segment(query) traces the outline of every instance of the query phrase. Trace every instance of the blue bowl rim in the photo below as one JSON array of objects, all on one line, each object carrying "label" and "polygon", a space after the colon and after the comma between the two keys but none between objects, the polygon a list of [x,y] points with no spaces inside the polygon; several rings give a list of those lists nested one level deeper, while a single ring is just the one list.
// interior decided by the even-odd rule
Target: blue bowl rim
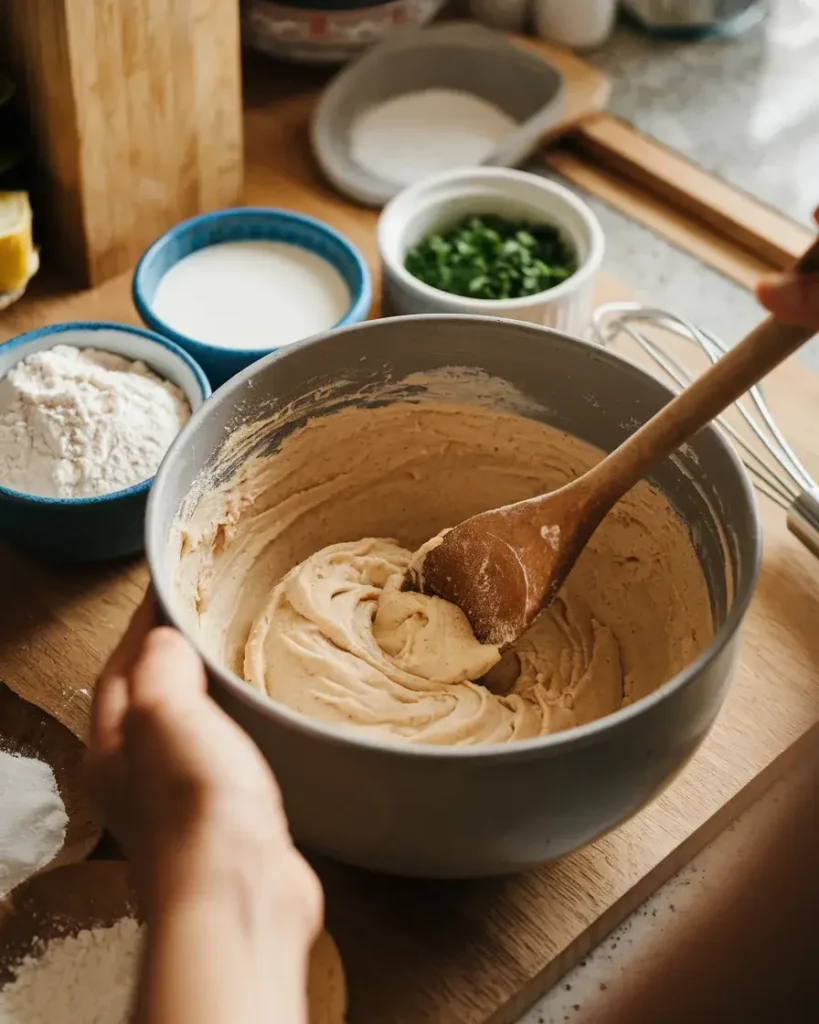
[{"label": "blue bowl rim", "polygon": [[[145,328],[105,321],[74,321],[54,324],[17,335],[0,345],[0,352],[20,347],[44,337],[80,330],[92,332],[100,330],[112,330],[140,337],[159,345],[172,353],[191,370],[199,387],[203,403],[212,393],[211,386],[203,370],[191,355],[173,341]],[[137,495],[148,491],[154,476],[123,489],[96,496],[72,498],[57,498],[30,494],[0,485],[0,496],[20,502],[48,506],[66,506],[75,507],[101,504]],[[89,343],[88,348],[98,347],[102,351],[110,350]]]},{"label": "blue bowl rim", "polygon": [[349,309],[339,321],[319,334],[365,320],[372,305],[373,297],[371,276],[367,263],[358,248],[342,234],[326,223],[308,215],[276,207],[236,207],[198,215],[179,222],[152,242],[139,259],[132,277],[132,298],[138,314],[148,327],[207,359],[216,354],[230,359],[254,361],[291,344],[249,349],[212,345],[176,331],[155,315],[145,295],[144,279],[147,265],[168,245],[179,236],[215,221],[241,219],[249,216],[264,220],[305,224],[324,234],[346,250],[356,267],[361,280],[356,294],[352,294]]}]

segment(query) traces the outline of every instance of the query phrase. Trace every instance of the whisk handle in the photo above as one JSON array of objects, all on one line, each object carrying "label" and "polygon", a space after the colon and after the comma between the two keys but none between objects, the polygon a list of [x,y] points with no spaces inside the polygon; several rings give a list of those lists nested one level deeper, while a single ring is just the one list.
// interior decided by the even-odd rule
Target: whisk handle
[{"label": "whisk handle", "polygon": [[787,513],[787,525],[790,531],[815,555],[819,558],[819,491],[803,491],[794,501]]}]

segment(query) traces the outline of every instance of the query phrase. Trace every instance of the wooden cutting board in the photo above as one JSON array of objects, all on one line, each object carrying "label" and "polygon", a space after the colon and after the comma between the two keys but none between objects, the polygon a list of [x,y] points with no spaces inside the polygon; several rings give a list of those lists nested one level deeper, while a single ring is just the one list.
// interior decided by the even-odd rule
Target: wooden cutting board
[{"label": "wooden cutting board", "polygon": [[[720,720],[695,758],[660,798],[620,829],[591,846],[538,871],[512,878],[471,883],[428,883],[381,878],[322,860],[315,862],[328,892],[328,925],[340,944],[350,983],[350,1024],[504,1024],[512,1021],[623,918],[721,829],[815,738],[819,702],[819,564],[787,533],[782,512],[762,501],[766,552],[759,588],[747,620],[741,666]],[[84,736],[94,675],[121,632],[148,579],[143,563],[59,570],[0,546],[0,577],[6,583],[0,620],[0,679]],[[341,201],[321,180],[309,154],[305,126],[316,97],[306,76],[275,86],[256,70],[247,89],[247,201],[300,209],[329,221],[361,247],[377,276],[373,214]],[[34,284],[30,295],[0,321],[4,337],[52,320],[102,318],[136,322],[126,276],[84,294],[64,293],[44,276]],[[815,473],[819,475],[819,439],[814,412],[819,406],[819,380],[793,362],[782,367],[767,385],[771,403],[786,434]],[[616,281],[604,276],[599,289],[600,300],[634,297]],[[757,276],[771,264],[738,251],[732,255]],[[716,244],[702,224],[687,227],[701,245]]]}]

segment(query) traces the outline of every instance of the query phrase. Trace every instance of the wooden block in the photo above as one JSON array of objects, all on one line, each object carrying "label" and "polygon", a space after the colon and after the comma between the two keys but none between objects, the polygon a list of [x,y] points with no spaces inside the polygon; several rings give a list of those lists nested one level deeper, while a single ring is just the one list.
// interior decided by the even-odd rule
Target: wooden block
[{"label": "wooden block", "polygon": [[34,185],[35,227],[45,260],[58,264],[79,285],[93,285],[130,268],[150,241],[180,219],[239,201],[243,177],[239,20],[236,0],[7,0],[0,0],[0,50],[24,94],[34,140],[37,175]]},{"label": "wooden block", "polygon": [[591,165],[599,170],[613,172],[632,185],[641,194],[654,199],[666,209],[679,210],[687,217],[698,222],[700,231],[721,237],[774,268],[783,269],[790,266],[810,243],[814,233],[754,197],[730,185],[657,142],[643,135],[626,122],[605,113],[584,119],[572,141],[582,157],[592,157]]}]

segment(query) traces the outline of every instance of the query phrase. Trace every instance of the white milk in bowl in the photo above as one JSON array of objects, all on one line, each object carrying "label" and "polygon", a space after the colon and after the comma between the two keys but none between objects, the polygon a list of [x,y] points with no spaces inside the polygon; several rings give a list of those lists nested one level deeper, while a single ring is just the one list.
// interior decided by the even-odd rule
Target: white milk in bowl
[{"label": "white milk in bowl", "polygon": [[244,240],[219,243],[194,251],[170,268],[159,281],[151,304],[154,314],[176,332],[203,343],[224,348],[245,349],[265,349],[288,344],[331,328],[343,318],[351,303],[350,290],[338,271],[320,256],[298,246],[268,240]]}]

